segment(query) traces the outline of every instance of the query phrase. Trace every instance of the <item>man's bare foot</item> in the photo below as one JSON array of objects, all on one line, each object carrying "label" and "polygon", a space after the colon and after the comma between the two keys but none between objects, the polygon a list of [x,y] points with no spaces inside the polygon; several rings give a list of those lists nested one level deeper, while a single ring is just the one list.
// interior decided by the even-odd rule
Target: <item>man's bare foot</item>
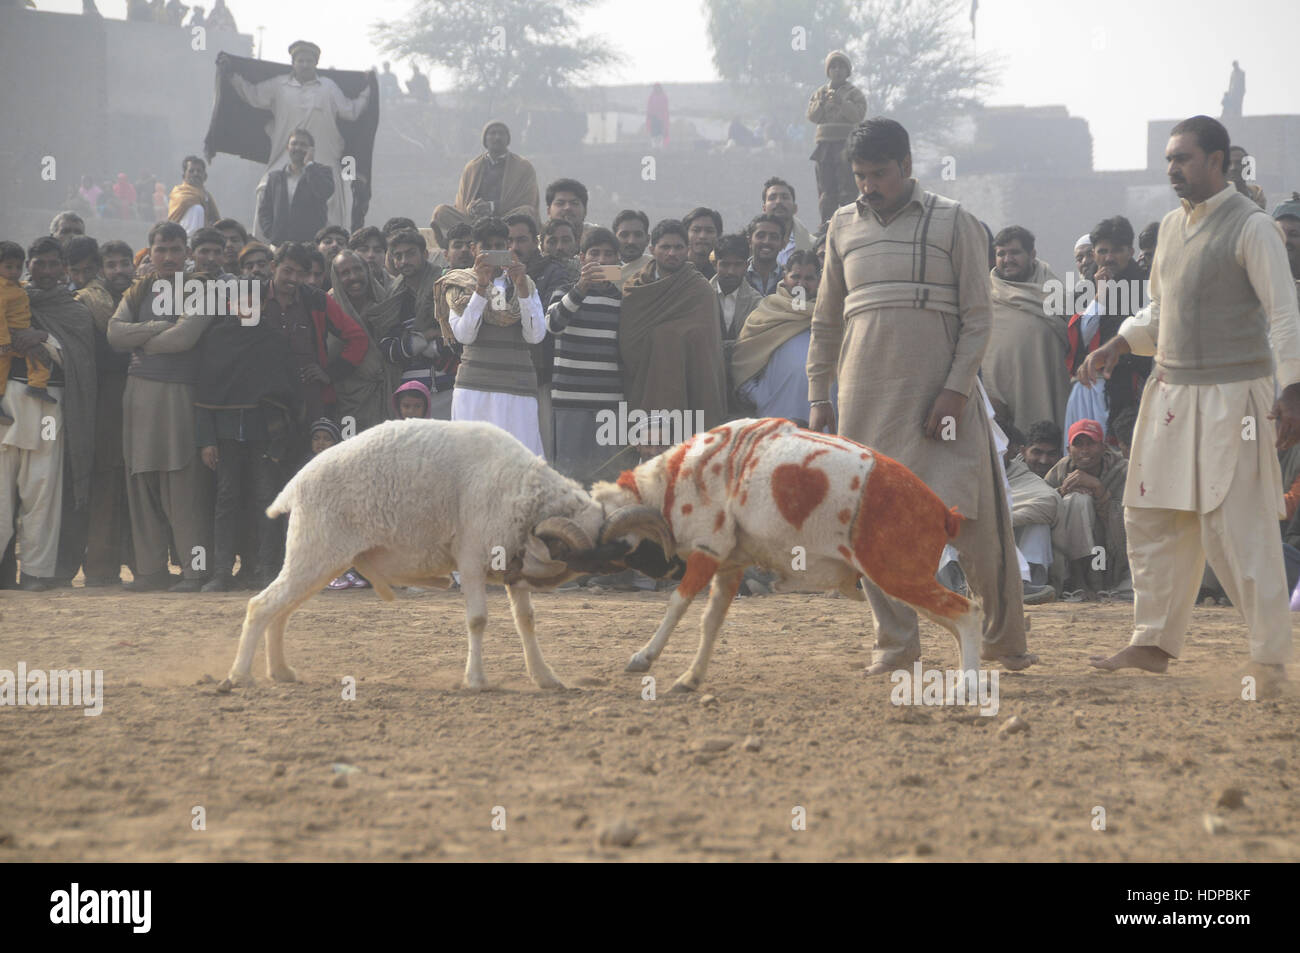
[{"label": "man's bare foot", "polygon": [[983,659],[994,663],[1001,668],[1011,671],[1021,671],[1039,662],[1039,656],[1031,652],[1018,655],[1009,655]]},{"label": "man's bare foot", "polygon": [[904,664],[876,661],[864,670],[864,676],[869,677],[883,675],[902,669],[906,670],[910,672],[916,660]]},{"label": "man's bare foot", "polygon": [[1154,673],[1166,673],[1169,659],[1173,657],[1156,646],[1136,646],[1130,645],[1108,658],[1100,656],[1090,656],[1090,663],[1093,667],[1108,671],[1115,671],[1126,668],[1135,668]]}]

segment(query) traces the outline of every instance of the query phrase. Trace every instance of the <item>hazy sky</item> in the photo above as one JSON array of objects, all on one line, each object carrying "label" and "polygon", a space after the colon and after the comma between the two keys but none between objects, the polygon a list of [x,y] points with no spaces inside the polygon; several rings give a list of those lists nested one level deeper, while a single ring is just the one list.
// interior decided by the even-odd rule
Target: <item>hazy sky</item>
[{"label": "hazy sky", "polygon": [[[1300,4],[1294,0],[1249,0],[1229,5],[1209,0],[1090,0],[1084,3],[1061,0],[982,0],[978,11],[978,52],[997,58],[1003,68],[990,104],[1065,105],[1071,114],[1088,119],[1094,140],[1094,164],[1097,169],[1141,168],[1145,163],[1146,119],[1179,118],[1201,112],[1217,116],[1234,58],[1246,72],[1245,114],[1300,113],[1300,70],[1293,45],[1300,34]],[[701,0],[607,0],[583,19],[588,32],[609,37],[625,55],[620,66],[597,78],[609,84],[715,80]],[[302,36],[323,46],[322,65],[363,69],[383,59],[370,41],[369,25],[379,19],[399,19],[415,0],[226,0],[243,33],[264,27],[265,58],[287,61],[287,44]],[[82,0],[36,0],[41,10],[79,13]],[[107,17],[125,17],[126,0],[98,0],[99,9]],[[404,82],[410,67],[394,63],[395,70]],[[969,37],[969,23],[962,16],[960,25]]]}]

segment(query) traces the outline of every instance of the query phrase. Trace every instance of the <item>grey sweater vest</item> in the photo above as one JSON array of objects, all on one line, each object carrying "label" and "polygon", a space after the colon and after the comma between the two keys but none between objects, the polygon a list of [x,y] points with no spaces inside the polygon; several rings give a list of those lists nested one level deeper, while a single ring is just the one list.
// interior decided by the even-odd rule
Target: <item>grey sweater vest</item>
[{"label": "grey sweater vest", "polygon": [[1273,371],[1273,359],[1269,343],[1267,317],[1244,268],[1236,261],[1235,250],[1249,215],[1264,214],[1250,199],[1235,192],[1222,203],[1190,238],[1184,239],[1181,226],[1182,209],[1174,210],[1163,220],[1157,256],[1160,277],[1159,316],[1156,364],[1169,384],[1215,384],[1237,382],[1269,376]]},{"label": "grey sweater vest", "polygon": [[500,326],[491,324],[484,320],[473,343],[465,345],[455,383],[458,388],[510,394],[535,398],[538,394],[537,377],[533,367],[529,346],[524,342],[521,325]]}]

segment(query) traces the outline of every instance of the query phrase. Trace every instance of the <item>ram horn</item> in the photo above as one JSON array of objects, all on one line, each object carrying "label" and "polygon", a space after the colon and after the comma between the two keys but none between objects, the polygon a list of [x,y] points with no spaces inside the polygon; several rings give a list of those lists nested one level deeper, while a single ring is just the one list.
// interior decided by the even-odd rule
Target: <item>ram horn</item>
[{"label": "ram horn", "polygon": [[532,533],[544,541],[557,540],[564,543],[573,553],[588,551],[593,548],[593,542],[587,532],[573,520],[565,517],[549,517],[538,523]]},{"label": "ram horn", "polygon": [[675,554],[676,547],[672,532],[663,515],[655,507],[634,504],[622,507],[613,512],[605,521],[600,530],[598,543],[603,544],[617,538],[634,533],[651,539],[657,543],[670,560]]}]

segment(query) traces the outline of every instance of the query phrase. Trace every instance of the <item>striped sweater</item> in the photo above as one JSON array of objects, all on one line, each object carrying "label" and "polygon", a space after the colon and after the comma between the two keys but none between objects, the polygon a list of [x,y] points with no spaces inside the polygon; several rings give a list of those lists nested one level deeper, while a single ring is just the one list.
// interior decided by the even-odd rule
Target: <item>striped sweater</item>
[{"label": "striped sweater", "polygon": [[575,288],[565,293],[556,292],[547,314],[547,328],[555,336],[555,353],[551,386],[553,408],[596,409],[617,404],[624,399],[622,371],[619,364],[618,335],[621,295],[615,288],[609,296],[588,293],[584,298]]}]

